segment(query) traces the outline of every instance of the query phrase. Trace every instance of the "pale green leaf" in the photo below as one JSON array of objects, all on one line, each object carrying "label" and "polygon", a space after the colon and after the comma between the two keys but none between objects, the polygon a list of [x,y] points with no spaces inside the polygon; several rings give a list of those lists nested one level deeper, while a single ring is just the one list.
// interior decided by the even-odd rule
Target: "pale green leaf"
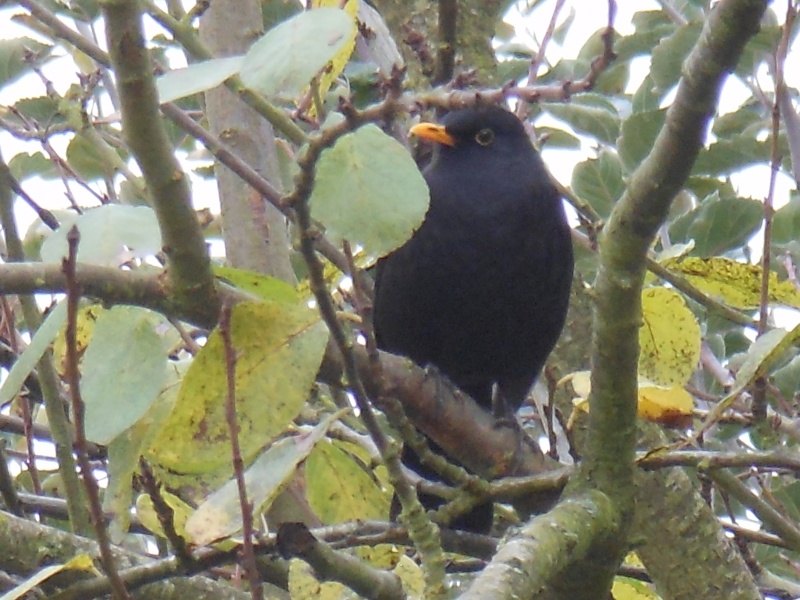
[{"label": "pale green leaf", "polygon": [[597,138],[602,141],[611,144],[615,142],[619,132],[620,120],[615,106],[606,98],[597,94],[583,94],[574,98],[570,103],[563,104],[549,103],[542,104],[542,108],[559,119],[566,122],[579,133],[585,133]]},{"label": "pale green leaf", "polygon": [[692,50],[699,36],[703,23],[693,22],[682,26],[671,35],[663,39],[653,50],[650,70],[650,74],[655,84],[662,89],[670,88],[677,83],[682,73],[683,62]]},{"label": "pale green leaf", "polygon": [[[258,514],[275,499],[286,484],[292,479],[299,464],[308,457],[314,447],[324,436],[330,426],[341,413],[327,417],[311,431],[306,434],[284,438],[276,442],[244,472],[248,501],[253,504],[254,514]],[[242,523],[239,492],[236,480],[232,479],[220,489],[209,497],[189,518],[186,524],[186,534],[193,544],[204,545],[219,539],[233,535],[241,529]]]},{"label": "pale green leaf", "polygon": [[0,405],[4,405],[12,400],[21,389],[26,379],[52,343],[66,319],[66,302],[62,301],[52,309],[35,333],[30,343],[14,364],[0,387]]},{"label": "pale green leaf", "polygon": [[666,112],[665,110],[653,110],[634,113],[622,123],[621,134],[618,145],[618,153],[627,173],[633,172],[649,154],[653,147],[654,142],[663,125]]},{"label": "pale green leaf", "polygon": [[247,86],[266,95],[282,98],[295,98],[310,82],[345,46],[351,38],[355,25],[351,17],[343,10],[336,8],[321,8],[303,12],[287,20],[270,30],[250,48],[241,67],[241,76]]},{"label": "pale green leaf", "polygon": [[86,407],[85,424],[87,438],[97,443],[106,445],[139,420],[158,396],[166,377],[167,351],[157,330],[165,327],[163,318],[148,310],[136,307],[119,306],[102,312],[98,317],[91,340],[83,358],[82,369],[81,390]]},{"label": "pale green leaf", "polygon": [[192,64],[185,68],[172,70],[159,77],[156,81],[160,103],[172,102],[180,98],[209,90],[221,84],[227,79],[238,72],[242,65],[244,56],[229,56],[231,57],[217,58]]},{"label": "pale green leaf", "polygon": [[752,236],[761,224],[763,213],[763,207],[759,201],[740,198],[722,198],[716,192],[703,200],[695,209],[675,219],[669,229],[671,239],[676,242],[687,242],[693,239],[695,243],[694,254],[698,256],[713,256],[744,245]]},{"label": "pale green leaf", "polygon": [[80,233],[78,262],[109,266],[118,266],[134,257],[142,258],[154,255],[161,250],[161,238],[157,220],[154,211],[148,207],[136,207],[110,204],[89,210],[72,220],[64,219],[60,227],[42,243],[41,253],[43,262],[60,263],[67,254],[68,248],[66,236],[73,224],[77,226]]},{"label": "pale green leaf", "polygon": [[402,245],[421,223],[428,208],[429,194],[427,185],[413,160],[402,145],[370,123],[339,139],[335,145],[323,153],[317,165],[317,175],[310,201],[312,217],[323,224],[329,237],[346,240],[364,247],[371,254],[384,255]]}]

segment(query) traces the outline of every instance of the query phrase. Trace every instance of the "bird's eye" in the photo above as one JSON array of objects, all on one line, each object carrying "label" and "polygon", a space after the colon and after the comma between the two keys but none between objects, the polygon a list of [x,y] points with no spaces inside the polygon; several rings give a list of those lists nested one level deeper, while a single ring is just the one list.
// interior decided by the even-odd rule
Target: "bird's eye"
[{"label": "bird's eye", "polygon": [[488,146],[493,143],[494,137],[494,133],[492,129],[488,128],[484,128],[479,131],[475,136],[475,140],[479,145],[484,146]]}]

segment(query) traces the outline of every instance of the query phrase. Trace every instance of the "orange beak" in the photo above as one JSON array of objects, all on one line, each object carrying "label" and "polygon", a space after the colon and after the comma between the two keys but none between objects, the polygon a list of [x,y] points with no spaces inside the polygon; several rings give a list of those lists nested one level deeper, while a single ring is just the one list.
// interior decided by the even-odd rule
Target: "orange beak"
[{"label": "orange beak", "polygon": [[424,122],[413,126],[409,131],[410,134],[415,135],[423,139],[435,142],[449,146],[454,146],[456,142],[455,138],[447,132],[444,126]]}]

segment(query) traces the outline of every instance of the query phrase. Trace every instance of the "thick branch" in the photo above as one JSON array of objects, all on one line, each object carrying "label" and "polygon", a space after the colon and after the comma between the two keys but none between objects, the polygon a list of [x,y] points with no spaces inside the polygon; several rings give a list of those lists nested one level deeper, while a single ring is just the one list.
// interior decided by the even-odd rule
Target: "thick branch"
[{"label": "thick branch", "polygon": [[108,0],[102,4],[106,23],[109,52],[117,80],[121,103],[122,126],[126,140],[142,170],[159,223],[164,251],[168,260],[168,278],[175,303],[191,307],[192,312],[206,315],[205,320],[211,322],[218,316],[218,302],[205,242],[193,208],[186,176],[176,158],[159,115],[159,105],[150,56],[145,46],[140,3],[126,0]]},{"label": "thick branch", "polygon": [[[193,304],[188,306],[177,302],[172,298],[163,273],[149,273],[119,270],[115,268],[79,263],[76,267],[76,280],[85,296],[96,298],[107,304],[126,304],[144,307],[205,327],[212,327],[216,321],[216,315],[209,315],[207,309],[201,309]],[[59,265],[40,263],[13,263],[0,265],[0,290],[5,294],[64,293],[66,289],[66,280]],[[221,288],[217,293],[241,300],[243,296],[228,288]]]},{"label": "thick branch", "polygon": [[[503,545],[481,575],[461,598],[467,600],[491,598],[529,598],[552,597],[551,586],[552,574],[562,572],[570,565],[589,562],[599,548],[594,545],[613,537],[619,524],[616,520],[617,513],[606,497],[596,492],[590,492],[586,495],[569,498],[561,502],[551,511],[534,519],[507,543]],[[586,589],[596,589],[591,580],[589,572],[572,582]],[[567,598],[578,597],[564,594],[555,597]]]},{"label": "thick branch", "polygon": [[584,472],[598,488],[615,498],[624,514],[629,514],[632,505],[633,455],[636,431],[636,379],[638,355],[638,333],[641,317],[641,288],[644,276],[646,253],[657,230],[665,220],[672,199],[681,188],[705,139],[707,125],[715,110],[722,83],[737,62],[748,39],[757,32],[760,19],[768,4],[763,0],[730,0],[718,3],[711,13],[697,44],[686,62],[675,100],[667,112],[666,121],[649,156],[633,174],[628,189],[616,206],[601,237],[600,265],[596,285],[597,305],[592,349],[593,369],[589,435]]},{"label": "thick branch", "polygon": [[[30,574],[51,563],[65,562],[84,552],[95,559],[99,556],[98,545],[93,541],[5,513],[0,513],[0,548],[14,548],[14,552],[0,552],[0,569],[15,574]],[[115,547],[114,552],[115,563],[124,571],[125,582],[133,588],[141,581],[162,580],[141,588],[133,594],[134,598],[160,600],[191,598],[195,600],[216,600],[220,598],[247,599],[250,595],[225,584],[201,576],[185,577],[177,567],[176,561],[155,561]],[[93,576],[84,571],[66,570],[60,576],[59,582],[64,585],[83,580]],[[147,571],[149,565],[158,565],[159,572]],[[96,597],[93,595],[83,595],[79,598]]]}]

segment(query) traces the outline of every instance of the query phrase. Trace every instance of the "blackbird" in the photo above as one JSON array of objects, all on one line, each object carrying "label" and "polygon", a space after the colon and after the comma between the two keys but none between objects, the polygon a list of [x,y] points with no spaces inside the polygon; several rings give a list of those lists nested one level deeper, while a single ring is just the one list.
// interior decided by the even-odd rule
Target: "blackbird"
[{"label": "blackbird", "polygon": [[[462,108],[445,115],[440,126],[424,122],[411,128],[411,133],[436,144],[432,160],[423,173],[430,189],[430,206],[424,221],[408,242],[377,263],[374,308],[374,330],[379,348],[409,357],[422,367],[432,365],[487,410],[500,398],[502,412],[510,417],[520,407],[559,336],[565,320],[573,270],[573,255],[569,228],[560,195],[551,182],[542,161],[518,118],[499,106]],[[492,505],[480,506],[451,525],[458,528],[484,532],[491,527]],[[407,449],[402,456],[406,464],[423,475],[432,476]],[[423,504],[432,509],[442,503],[439,498],[422,498]]]}]

